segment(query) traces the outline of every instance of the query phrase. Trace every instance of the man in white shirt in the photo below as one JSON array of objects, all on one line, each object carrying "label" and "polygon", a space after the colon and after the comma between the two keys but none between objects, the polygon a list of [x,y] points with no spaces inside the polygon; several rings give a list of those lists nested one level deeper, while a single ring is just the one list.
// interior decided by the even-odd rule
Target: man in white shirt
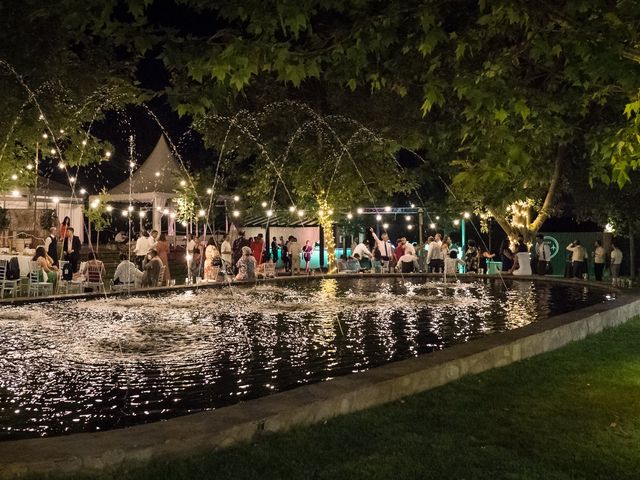
[{"label": "man in white shirt", "polygon": [[370,232],[371,232],[376,243],[376,247],[381,255],[381,261],[383,268],[383,273],[385,270],[389,273],[389,262],[391,258],[393,258],[394,253],[394,249],[393,245],[389,241],[387,232],[381,234],[381,240],[376,234],[373,228],[370,228]]},{"label": "man in white shirt", "polygon": [[158,235],[158,231],[156,230],[152,230],[150,235],[148,239],[148,244],[149,244],[148,248],[147,253],[151,250],[153,249],[155,250],[156,248]]},{"label": "man in white shirt", "polygon": [[551,257],[551,253],[549,245],[544,241],[544,237],[541,233],[536,236],[536,257],[538,258],[537,265],[537,274],[541,275],[545,275]]},{"label": "man in white shirt", "polygon": [[225,234],[220,250],[220,256],[226,272],[230,271],[232,264],[232,249],[231,244],[229,240],[229,236]]},{"label": "man in white shirt", "polygon": [[351,255],[355,257],[356,254],[358,254],[361,260],[365,258],[370,259],[373,255],[365,244],[361,242],[361,243],[357,244],[355,248],[353,250]]},{"label": "man in white shirt", "polygon": [[58,259],[57,236],[57,227],[50,227],[50,234],[46,237],[44,246],[46,251],[48,255],[52,258],[54,266],[58,266]]},{"label": "man in white shirt", "polygon": [[144,230],[137,239],[135,247],[134,252],[136,256],[136,264],[140,270],[143,268],[143,264],[147,255],[149,251],[149,234]]},{"label": "man in white shirt", "polygon": [[439,234],[434,238],[430,237],[430,241],[428,245],[427,262],[428,268],[430,273],[442,273],[444,268],[444,256],[441,248],[441,244],[438,242]]},{"label": "man in white shirt", "polygon": [[615,243],[612,243],[611,260],[611,271],[612,281],[614,285],[617,283],[619,277],[620,269],[623,258],[623,254],[622,252]]},{"label": "man in white shirt", "polygon": [[579,240],[575,240],[571,244],[566,247],[567,250],[572,252],[572,272],[574,278],[582,278],[585,271],[586,262],[588,255],[586,249],[581,245]]},{"label": "man in white shirt", "polygon": [[193,234],[191,234],[190,233],[189,238],[187,245],[187,252],[189,255],[193,255],[194,248],[197,246],[197,243],[195,239]]},{"label": "man in white shirt", "polygon": [[114,285],[132,285],[139,288],[143,273],[143,272],[137,269],[134,263],[130,262],[126,254],[120,254],[120,262],[116,269],[113,279]]}]

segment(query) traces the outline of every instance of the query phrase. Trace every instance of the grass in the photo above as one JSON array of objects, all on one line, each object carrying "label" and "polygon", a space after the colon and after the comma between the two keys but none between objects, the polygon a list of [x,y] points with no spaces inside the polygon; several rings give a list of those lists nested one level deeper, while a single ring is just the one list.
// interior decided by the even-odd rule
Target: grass
[{"label": "grass", "polygon": [[472,377],[381,407],[335,419],[323,424],[265,437],[253,443],[186,459],[157,461],[143,466],[97,475],[76,476],[75,479],[235,479],[516,479],[640,479],[640,318],[629,323],[548,354]]}]

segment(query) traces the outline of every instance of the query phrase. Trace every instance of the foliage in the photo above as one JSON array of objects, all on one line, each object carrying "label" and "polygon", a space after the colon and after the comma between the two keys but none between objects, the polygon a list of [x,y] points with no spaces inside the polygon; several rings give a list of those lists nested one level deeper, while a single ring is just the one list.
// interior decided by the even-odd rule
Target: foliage
[{"label": "foliage", "polygon": [[58,219],[57,214],[55,209],[45,209],[41,214],[40,220],[40,224],[41,228],[47,230],[54,226],[58,227]]},{"label": "foliage", "polygon": [[95,2],[82,2],[75,0],[53,0],[45,6],[37,0],[27,0],[20,2],[0,2],[0,15],[3,19],[3,27],[0,31],[0,87],[3,93],[3,101],[0,106],[0,191],[30,185],[36,172],[33,164],[37,146],[41,152],[41,172],[62,162],[67,166],[84,165],[105,160],[105,153],[112,146],[92,136],[91,125],[102,118],[105,110],[140,100],[141,93],[130,81],[133,65],[124,60],[122,55],[117,55],[112,41],[93,35],[84,28],[85,19],[99,14],[110,2],[101,7]]},{"label": "foliage", "polygon": [[111,223],[112,219],[109,206],[110,197],[105,187],[99,194],[98,199],[93,201],[88,208],[84,208],[83,212],[90,222],[93,229],[98,232],[104,231]]}]

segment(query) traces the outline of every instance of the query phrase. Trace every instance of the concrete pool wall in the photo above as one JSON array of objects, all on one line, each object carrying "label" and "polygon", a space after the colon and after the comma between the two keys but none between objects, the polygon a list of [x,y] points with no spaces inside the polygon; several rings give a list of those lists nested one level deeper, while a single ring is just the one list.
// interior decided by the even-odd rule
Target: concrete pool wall
[{"label": "concrete pool wall", "polygon": [[[392,363],[361,373],[340,377],[330,381],[305,386],[216,410],[197,413],[164,421],[98,433],[84,433],[57,437],[0,442],[0,478],[17,478],[21,476],[43,474],[62,475],[73,472],[104,469],[171,456],[184,456],[208,450],[223,448],[236,443],[251,440],[265,433],[283,431],[295,426],[318,423],[339,415],[355,412],[440,386],[469,374],[475,374],[553,350],[607,328],[621,324],[640,314],[640,300],[631,295],[536,322],[521,328],[485,337],[439,351]],[[599,285],[575,282],[579,285],[593,288]],[[332,278],[346,278],[342,275]]]}]

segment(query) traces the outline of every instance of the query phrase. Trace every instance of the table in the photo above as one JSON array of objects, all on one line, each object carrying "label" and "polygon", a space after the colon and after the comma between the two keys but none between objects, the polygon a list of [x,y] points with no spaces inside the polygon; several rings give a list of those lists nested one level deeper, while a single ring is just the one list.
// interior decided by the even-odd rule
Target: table
[{"label": "table", "polygon": [[11,258],[15,257],[19,259],[18,260],[20,271],[21,278],[27,278],[31,270],[31,266],[32,258],[31,256],[23,255],[16,255],[4,254],[0,256],[0,260],[6,260],[8,265]]}]

